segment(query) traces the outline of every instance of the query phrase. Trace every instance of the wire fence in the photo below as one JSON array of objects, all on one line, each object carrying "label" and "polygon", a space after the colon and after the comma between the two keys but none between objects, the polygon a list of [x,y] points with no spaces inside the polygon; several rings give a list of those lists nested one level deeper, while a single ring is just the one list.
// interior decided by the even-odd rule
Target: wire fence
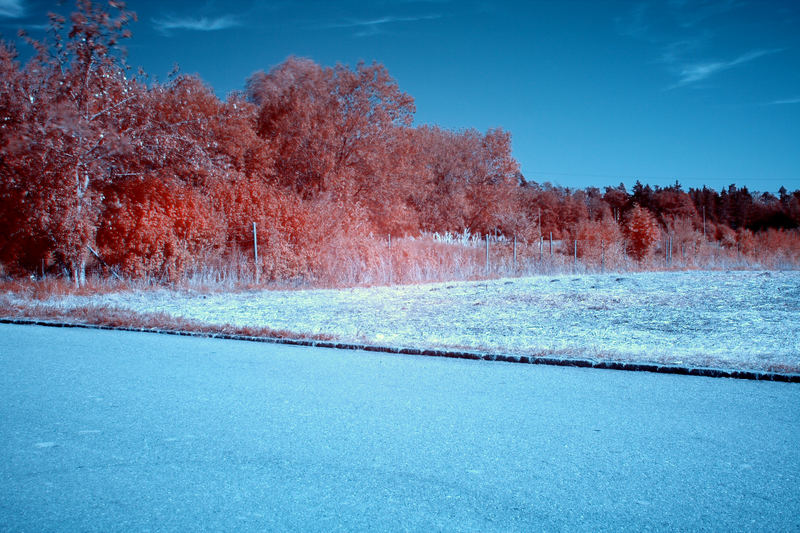
[{"label": "wire fence", "polygon": [[[800,264],[800,246],[775,246],[755,241],[748,243],[707,241],[701,238],[664,233],[641,260],[632,257],[621,240],[607,240],[598,236],[586,239],[556,238],[550,233],[531,240],[506,235],[450,234],[425,234],[405,237],[371,236],[355,243],[344,237],[321,247],[304,243],[302,248],[313,252],[302,260],[291,255],[294,249],[286,243],[280,250],[270,247],[253,224],[251,247],[234,248],[223,253],[213,250],[192,256],[179,271],[168,268],[160,272],[137,276],[121,273],[99,260],[90,269],[96,280],[107,278],[137,286],[170,285],[191,288],[208,288],[231,289],[253,287],[304,288],[402,284],[540,275],[579,274],[664,270],[727,269],[765,269],[776,270],[797,269]],[[43,265],[41,278],[47,278]]]},{"label": "wire fence", "polygon": [[429,234],[410,237],[373,237],[370,244],[356,248],[344,247],[320,250],[318,267],[293,278],[264,280],[261,274],[265,269],[264,258],[255,255],[254,251],[239,251],[229,256],[227,262],[199,265],[187,272],[186,280],[201,285],[235,285],[259,284],[259,279],[273,285],[299,287],[400,284],[540,275],[579,274],[664,270],[731,269],[798,269],[798,255],[784,250],[775,251],[754,249],[746,250],[737,245],[727,246],[718,243],[683,240],[667,235],[655,244],[643,260],[635,260],[621,242],[608,242],[603,239],[555,239],[550,235],[532,241],[501,235]]}]

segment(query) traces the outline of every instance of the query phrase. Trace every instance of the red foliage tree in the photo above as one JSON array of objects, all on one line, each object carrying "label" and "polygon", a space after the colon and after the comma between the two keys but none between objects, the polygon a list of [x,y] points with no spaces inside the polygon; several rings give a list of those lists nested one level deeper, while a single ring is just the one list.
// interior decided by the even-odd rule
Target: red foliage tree
[{"label": "red foliage tree", "polygon": [[356,198],[383,178],[386,147],[390,144],[393,127],[410,124],[414,107],[412,98],[400,90],[385,68],[379,64],[368,65],[361,63],[353,70],[341,65],[326,69],[306,59],[290,58],[268,73],[258,72],[247,81],[248,97],[258,106],[257,133],[274,145],[276,153],[276,174],[280,184],[292,188],[307,197],[329,191],[336,201]]},{"label": "red foliage tree", "polygon": [[574,234],[575,229],[580,225],[582,221],[590,219],[587,207],[587,197],[584,191],[578,189],[573,191],[566,189],[562,199],[558,214],[559,222],[562,227],[567,233]]},{"label": "red foliage tree", "polygon": [[217,262],[238,258],[240,272],[251,268],[252,226],[257,223],[262,279],[310,278],[359,280],[359,268],[384,264],[386,245],[372,235],[401,235],[423,231],[489,233],[499,232],[534,239],[552,232],[555,239],[579,239],[578,254],[596,259],[601,240],[618,251],[620,214],[628,211],[623,228],[628,249],[636,260],[646,259],[664,227],[676,250],[704,248],[703,235],[719,242],[704,247],[715,255],[770,256],[773,264],[797,260],[800,191],[753,195],[745,188],[683,192],[678,184],[664,189],[635,183],[630,195],[624,187],[578,190],[526,182],[512,156],[510,134],[500,129],[451,131],[432,126],[411,127],[414,104],[381,64],[326,67],[297,57],[247,80],[247,90],[223,102],[198,77],[175,74],[165,83],[143,83],[129,73],[119,42],[129,35],[126,27],[135,16],[116,0],[106,8],[90,0],[79,0],[70,21],[51,15],[51,40],[28,40],[35,55],[22,67],[13,46],[0,42],[0,259],[3,273],[26,274],[47,268],[64,270],[79,285],[91,256],[129,276],[174,279],[201,258]]},{"label": "red foliage tree", "polygon": [[449,231],[460,232],[467,230],[473,233],[488,233],[515,226],[515,191],[518,165],[511,155],[510,134],[501,130],[489,130],[485,135],[473,130],[454,132],[434,127],[421,127],[416,132],[417,142],[420,147],[418,166],[426,171],[426,188],[430,193],[419,205],[422,228],[431,231]]},{"label": "red foliage tree", "polygon": [[[46,247],[69,272],[77,285],[84,281],[86,262],[95,242],[96,227],[101,207],[100,188],[118,171],[115,166],[119,153],[124,150],[125,107],[139,95],[140,86],[126,76],[126,67],[118,48],[119,41],[129,36],[126,26],[135,16],[120,4],[113,4],[117,16],[113,16],[89,0],[79,0],[71,18],[69,32],[64,31],[65,19],[51,14],[52,42],[40,42],[28,39],[37,53],[25,66],[13,87],[7,85],[2,89],[15,93],[11,98],[16,104],[20,123],[11,134],[12,139],[2,145],[3,179],[20,183],[25,197],[24,208],[29,218],[13,238],[33,237],[46,242]],[[7,57],[3,68],[8,69]]]},{"label": "red foliage tree", "polygon": [[527,238],[536,239],[540,237],[549,238],[551,232],[556,239],[561,238],[559,216],[560,197],[558,191],[546,184],[545,188],[534,182],[526,184],[522,189],[520,201],[528,219],[534,222],[531,233]]},{"label": "red foliage tree", "polygon": [[202,81],[193,76],[177,75],[167,84],[156,84],[138,98],[131,119],[133,124],[128,132],[128,142],[135,147],[135,156],[125,160],[126,173],[119,176],[104,189],[104,209],[101,219],[101,234],[98,238],[105,261],[133,276],[143,275],[174,278],[197,257],[209,258],[222,253],[230,241],[226,234],[233,231],[226,216],[230,211],[219,201],[220,193],[243,185],[242,175],[258,176],[256,183],[264,183],[272,174],[271,150],[252,130],[253,106],[234,97],[224,105]]},{"label": "red foliage tree", "polygon": [[614,220],[619,223],[621,219],[623,210],[627,204],[629,199],[629,196],[623,183],[617,187],[606,187],[603,198],[610,208]]},{"label": "red foliage tree", "polygon": [[658,224],[655,218],[649,210],[636,205],[628,213],[626,217],[625,228],[625,233],[627,240],[627,249],[630,255],[638,261],[644,260],[649,254],[660,236],[660,232]]},{"label": "red foliage tree", "polygon": [[614,221],[610,215],[599,220],[583,219],[578,225],[573,235],[578,242],[577,252],[579,257],[599,263],[604,255],[608,265],[612,252],[616,252],[622,236],[618,225]]},{"label": "red foliage tree", "polygon": [[380,235],[405,235],[420,233],[420,224],[419,207],[425,203],[429,193],[429,184],[425,169],[418,165],[420,160],[418,153],[425,148],[416,143],[416,129],[398,126],[391,129],[384,152],[383,168],[381,172],[384,178],[373,187],[362,190],[358,202],[367,209],[373,231]]},{"label": "red foliage tree", "polygon": [[691,197],[677,186],[656,190],[653,195],[653,208],[655,209],[662,224],[666,226],[669,222],[681,219],[685,219],[701,225],[702,221],[698,215]]},{"label": "red foliage tree", "polygon": [[42,203],[37,192],[29,187],[28,162],[25,156],[26,142],[21,133],[28,127],[26,121],[30,120],[30,100],[27,89],[28,85],[25,75],[17,59],[16,49],[10,44],[0,42],[0,192],[0,259],[8,271],[17,274],[38,270],[48,252],[49,247],[47,238],[35,223],[37,210]]},{"label": "red foliage tree", "polygon": [[97,233],[97,245],[106,262],[130,276],[137,278],[147,277],[175,281],[194,257],[199,255],[218,239],[216,234],[220,231],[209,205],[197,190],[186,184],[177,183],[167,177],[152,175],[144,179],[129,180],[107,190],[104,215]]},{"label": "red foliage tree", "polygon": [[[571,190],[567,188],[555,187],[548,183],[541,185],[532,181],[523,187],[521,203],[528,219],[535,221],[541,229],[541,236],[548,239],[551,232],[554,239],[574,238],[582,222],[591,218],[602,219],[607,210],[606,203],[597,195],[593,196],[581,190]],[[592,206],[594,216],[590,217],[589,206]],[[536,227],[534,239],[539,237],[539,231]]]}]

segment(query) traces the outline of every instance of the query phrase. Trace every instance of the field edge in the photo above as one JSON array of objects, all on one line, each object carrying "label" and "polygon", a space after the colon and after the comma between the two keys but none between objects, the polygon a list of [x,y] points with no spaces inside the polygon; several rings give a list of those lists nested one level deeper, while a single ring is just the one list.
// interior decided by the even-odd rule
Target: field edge
[{"label": "field edge", "polygon": [[130,326],[59,321],[30,318],[0,317],[0,324],[27,325],[62,328],[71,328],[137,332],[266,343],[346,350],[355,350],[393,354],[463,359],[496,362],[500,362],[641,372],[717,378],[724,378],[792,383],[800,383],[800,373],[788,373],[768,371],[660,364],[655,363],[556,357],[548,355],[519,355],[479,351],[466,351],[429,348],[415,348],[356,343],[288,336],[249,335],[227,331],[224,326],[204,325],[202,330],[173,329],[165,327]]}]

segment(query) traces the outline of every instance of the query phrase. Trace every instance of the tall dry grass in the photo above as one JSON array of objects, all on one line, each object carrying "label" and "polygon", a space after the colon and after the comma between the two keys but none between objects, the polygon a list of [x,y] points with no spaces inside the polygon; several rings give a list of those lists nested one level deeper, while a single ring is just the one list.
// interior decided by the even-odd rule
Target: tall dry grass
[{"label": "tall dry grass", "polygon": [[252,250],[234,250],[224,255],[211,252],[194,257],[179,277],[115,278],[96,264],[85,285],[77,288],[66,276],[49,274],[45,277],[18,279],[0,278],[0,292],[11,292],[37,301],[64,294],[93,294],[116,291],[141,290],[164,287],[206,291],[228,291],[261,288],[288,289],[406,284],[541,275],[672,270],[727,269],[796,269],[800,264],[800,238],[787,238],[786,234],[776,232],[755,240],[732,241],[728,243],[710,242],[694,237],[670,242],[665,236],[642,262],[636,261],[626,254],[621,242],[606,243],[595,239],[577,241],[577,255],[574,240],[552,241],[542,239],[530,242],[498,236],[489,236],[489,257],[487,265],[485,237],[466,234],[432,234],[392,239],[372,236],[355,241],[332,239],[329,245],[313,251],[313,261],[308,260],[290,276],[279,279],[265,275],[274,256],[263,254],[257,269]]},{"label": "tall dry grass", "polygon": [[253,337],[285,339],[290,338],[328,341],[335,340],[335,336],[324,334],[306,334],[263,327],[207,324],[202,322],[169,315],[165,313],[143,313],[106,306],[84,306],[64,308],[43,303],[14,299],[4,294],[0,294],[0,317],[26,318],[68,324],[88,324],[121,328],[130,328],[153,331],[176,331],[209,334],[224,334]]},{"label": "tall dry grass", "polygon": [[399,238],[370,237],[356,242],[341,242],[317,251],[313,267],[296,276],[279,280],[263,280],[257,285],[255,266],[251,252],[237,252],[222,260],[200,263],[188,270],[178,285],[190,288],[200,287],[225,289],[250,288],[261,286],[280,288],[308,288],[407,284],[552,274],[652,271],[664,270],[733,269],[792,269],[800,267],[800,238],[796,248],[766,244],[760,249],[702,241],[680,242],[664,240],[658,243],[644,261],[635,261],[626,252],[622,242],[577,241],[577,255],[574,241],[551,241],[543,239],[532,242],[490,235],[487,262],[485,237],[466,234],[425,234],[420,236]]}]

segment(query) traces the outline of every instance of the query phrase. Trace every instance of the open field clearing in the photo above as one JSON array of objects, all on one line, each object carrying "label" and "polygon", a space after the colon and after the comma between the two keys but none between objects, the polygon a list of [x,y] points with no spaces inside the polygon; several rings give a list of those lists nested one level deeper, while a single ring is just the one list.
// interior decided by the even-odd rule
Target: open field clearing
[{"label": "open field clearing", "polygon": [[[212,325],[258,328],[385,346],[468,349],[498,352],[744,369],[798,372],[800,364],[800,272],[708,272],[702,271],[596,275],[561,275],[484,281],[335,290],[261,291],[214,293],[160,290],[112,293],[93,296],[60,295],[35,303],[42,308],[69,313],[69,309],[92,307],[160,314]],[[6,303],[25,304],[17,295],[5,294]]]}]

